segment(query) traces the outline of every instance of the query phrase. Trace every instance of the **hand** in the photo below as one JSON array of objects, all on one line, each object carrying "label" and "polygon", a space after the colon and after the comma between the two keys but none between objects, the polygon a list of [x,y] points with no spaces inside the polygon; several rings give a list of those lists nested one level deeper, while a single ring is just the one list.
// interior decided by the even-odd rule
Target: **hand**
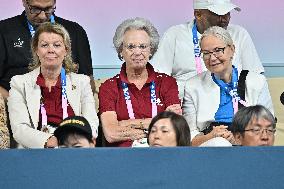
[{"label": "hand", "polygon": [[56,137],[55,136],[51,136],[47,141],[45,145],[45,148],[53,148],[58,147],[58,141]]},{"label": "hand", "polygon": [[212,138],[219,137],[221,137],[229,131],[227,130],[228,126],[221,125],[219,126],[213,126],[213,128],[211,132],[208,134],[212,135]]},{"label": "hand", "polygon": [[0,86],[0,92],[5,101],[6,101],[9,95],[9,92],[4,88]]},{"label": "hand", "polygon": [[143,130],[139,129],[132,128],[131,126],[127,126],[123,128],[118,128],[119,131],[120,129],[121,137],[125,139],[123,140],[128,140],[128,139],[132,140],[136,140],[141,139],[145,137],[146,137],[146,133]]},{"label": "hand", "polygon": [[166,109],[166,111],[170,111],[180,115],[182,115],[182,110],[180,104],[175,104],[168,106]]},{"label": "hand", "polygon": [[133,132],[132,136],[130,136],[131,140],[134,140],[132,141],[137,140],[138,140],[146,137],[147,136],[145,132],[140,129],[135,129]]},{"label": "hand", "polygon": [[231,131],[228,131],[226,132],[221,136],[226,139],[232,144],[236,144],[235,138],[234,137]]}]

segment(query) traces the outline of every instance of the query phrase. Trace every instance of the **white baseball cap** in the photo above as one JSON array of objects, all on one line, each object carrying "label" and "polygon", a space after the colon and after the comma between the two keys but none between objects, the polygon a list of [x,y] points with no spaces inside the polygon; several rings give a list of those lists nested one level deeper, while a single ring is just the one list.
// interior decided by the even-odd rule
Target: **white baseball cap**
[{"label": "white baseball cap", "polygon": [[224,15],[228,13],[229,12],[234,9],[237,11],[241,11],[241,10],[238,6],[233,4],[231,1],[232,0],[193,0],[193,8],[196,9],[207,9],[214,13],[218,15]]}]

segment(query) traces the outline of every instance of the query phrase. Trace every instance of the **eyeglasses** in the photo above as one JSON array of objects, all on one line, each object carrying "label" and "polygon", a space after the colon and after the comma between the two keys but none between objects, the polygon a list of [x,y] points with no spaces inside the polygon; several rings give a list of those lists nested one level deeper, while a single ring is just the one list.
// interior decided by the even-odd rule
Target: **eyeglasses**
[{"label": "eyeglasses", "polygon": [[204,60],[206,60],[210,59],[212,53],[216,58],[217,58],[221,57],[224,53],[224,51],[226,47],[222,47],[224,48],[216,48],[212,51],[201,51],[201,53],[203,57]]},{"label": "eyeglasses", "polygon": [[138,45],[132,44],[131,43],[123,46],[126,47],[129,51],[133,52],[131,51],[134,51],[134,49],[139,48],[139,50],[141,50],[143,52],[147,51],[150,46],[151,45],[145,44],[140,44]]},{"label": "eyeglasses", "polygon": [[51,14],[55,12],[56,8],[56,6],[51,7],[43,8],[32,6],[28,3],[28,1],[25,2],[27,3],[30,13],[33,14],[39,15],[37,14],[40,14],[43,10],[45,14]]},{"label": "eyeglasses", "polygon": [[267,134],[268,135],[274,135],[274,134],[276,131],[277,130],[271,127],[267,128],[254,127],[256,128],[249,129],[243,130],[245,131],[249,131],[256,135],[257,135],[263,134],[264,130]]}]

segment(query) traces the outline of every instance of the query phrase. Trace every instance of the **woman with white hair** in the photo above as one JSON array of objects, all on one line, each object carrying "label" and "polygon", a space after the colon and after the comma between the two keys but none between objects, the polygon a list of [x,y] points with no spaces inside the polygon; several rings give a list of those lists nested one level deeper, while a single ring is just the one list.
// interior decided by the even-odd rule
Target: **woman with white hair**
[{"label": "woman with white hair", "polygon": [[183,105],[183,113],[190,126],[192,142],[192,146],[198,146],[207,141],[212,140],[217,137],[221,137],[233,143],[235,142],[230,129],[233,117],[240,107],[251,105],[261,104],[273,112],[272,102],[266,79],[263,75],[252,72],[250,72],[243,70],[240,74],[238,71],[232,64],[235,48],[233,41],[228,31],[218,26],[214,26],[206,30],[203,34],[200,41],[201,52],[205,65],[208,70],[199,75],[192,78],[187,81],[185,89],[185,95]]},{"label": "woman with white hair", "polygon": [[152,118],[158,113],[166,110],[175,112],[181,114],[180,102],[178,96],[178,89],[175,79],[165,74],[155,72],[149,61],[157,50],[159,40],[159,36],[157,30],[148,20],[141,18],[135,18],[133,19],[128,19],[121,23],[116,30],[113,40],[114,45],[118,54],[119,59],[124,61],[120,73],[102,84],[99,91],[99,112],[101,119],[104,134],[109,146],[122,146],[126,147],[133,146],[147,146],[146,131]]}]

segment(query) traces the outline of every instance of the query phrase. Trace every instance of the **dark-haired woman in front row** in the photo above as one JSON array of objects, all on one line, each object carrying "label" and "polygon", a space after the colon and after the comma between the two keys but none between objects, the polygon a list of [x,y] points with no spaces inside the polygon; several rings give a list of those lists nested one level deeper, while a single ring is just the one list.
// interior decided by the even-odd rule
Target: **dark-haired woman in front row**
[{"label": "dark-haired woman in front row", "polygon": [[189,126],[186,121],[184,117],[173,112],[166,111],[159,114],[153,118],[149,126],[148,142],[150,147],[163,147],[184,146],[190,146],[190,143],[191,139]]}]

